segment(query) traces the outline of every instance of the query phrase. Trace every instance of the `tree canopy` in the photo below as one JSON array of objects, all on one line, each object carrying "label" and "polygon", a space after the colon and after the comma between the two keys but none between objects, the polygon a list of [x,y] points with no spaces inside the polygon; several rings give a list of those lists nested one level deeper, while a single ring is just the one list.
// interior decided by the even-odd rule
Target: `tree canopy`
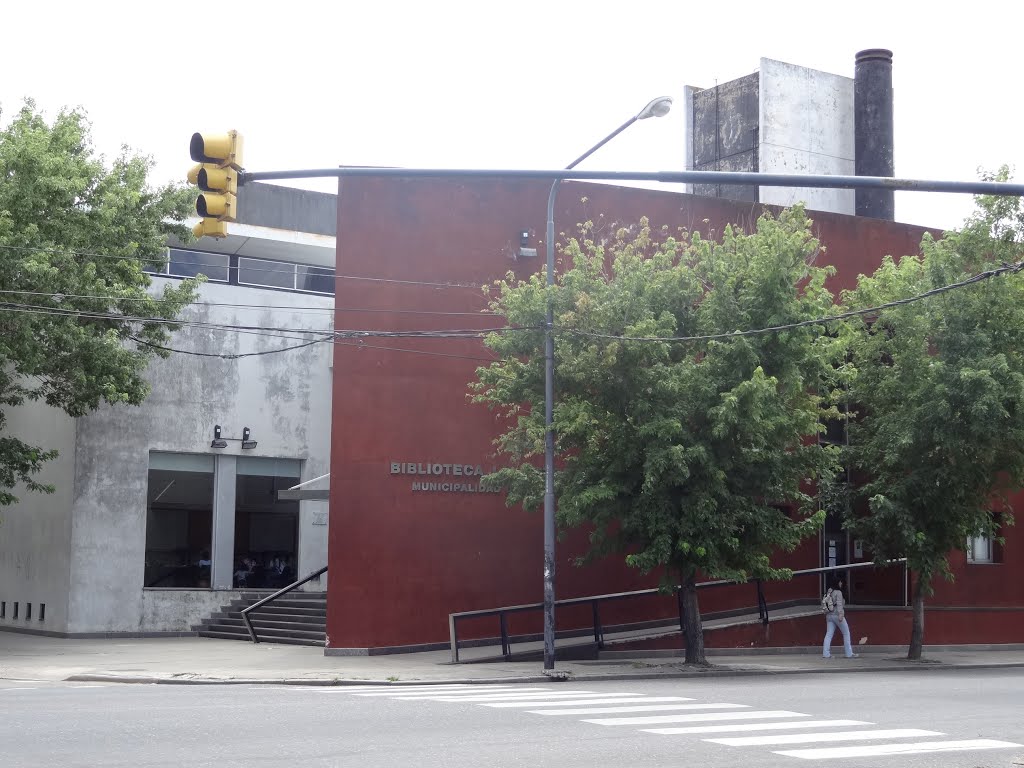
[{"label": "tree canopy", "polygon": [[164,261],[169,234],[186,242],[192,237],[183,223],[193,202],[186,189],[172,185],[151,188],[148,178],[152,161],[125,149],[108,165],[94,152],[87,117],[77,110],[63,110],[50,123],[29,100],[0,131],[0,506],[16,501],[11,490],[20,482],[31,490],[49,490],[32,478],[54,453],[5,433],[5,408],[39,400],[78,417],[106,402],[138,404],[146,397],[149,388],[143,375],[147,360],[175,326],[132,318],[174,319],[195,294],[194,280],[167,287],[158,296],[149,294],[150,280],[143,267]]},{"label": "tree canopy", "polygon": [[[855,479],[847,528],[866,543],[878,561],[905,556],[916,577],[910,658],[920,658],[923,639],[925,598],[932,593],[932,576],[949,573],[948,553],[963,549],[969,538],[981,535],[997,538],[1000,526],[1013,523],[1005,494],[1022,486],[1024,467],[1024,280],[1013,271],[965,287],[885,310],[843,325],[842,340],[849,354],[845,387],[836,391],[837,401],[849,402],[853,416],[849,428],[848,462]],[[931,291],[1024,259],[1024,211],[1018,198],[980,198],[978,211],[958,230],[938,240],[926,235],[920,255],[886,260],[872,276],[861,276],[856,289],[841,297],[845,308],[868,308]]]},{"label": "tree canopy", "polygon": [[[801,207],[775,217],[763,216],[749,235],[729,226],[716,239],[706,239],[695,233],[653,232],[647,220],[607,235],[591,222],[566,243],[556,287],[548,288],[541,273],[521,282],[511,275],[495,286],[491,308],[525,330],[491,335],[486,341],[501,361],[479,369],[473,395],[509,419],[496,447],[511,463],[492,477],[508,491],[508,503],[540,508],[544,477],[537,460],[544,453],[543,332],[546,299],[553,301],[556,333],[556,398],[554,424],[559,469],[556,479],[559,526],[589,528],[592,556],[621,552],[632,567],[662,573],[665,586],[683,584],[688,662],[705,661],[696,585],[698,572],[710,578],[742,579],[786,576],[769,563],[773,552],[791,549],[820,527],[821,518],[807,482],[832,475],[837,456],[814,441],[827,408],[820,393],[822,379],[834,373],[835,342],[814,325],[764,335],[743,335],[737,331],[796,323],[829,315],[834,299],[824,285],[830,269],[816,264],[821,248]],[[670,337],[726,335],[702,341],[671,341]]]}]

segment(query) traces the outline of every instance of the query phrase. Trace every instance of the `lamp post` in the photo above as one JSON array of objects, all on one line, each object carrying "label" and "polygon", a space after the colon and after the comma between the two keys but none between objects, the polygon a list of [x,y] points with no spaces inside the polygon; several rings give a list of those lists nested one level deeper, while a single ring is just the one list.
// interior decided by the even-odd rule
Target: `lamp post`
[{"label": "lamp post", "polygon": [[[543,598],[544,608],[544,670],[553,670],[555,659],[554,637],[555,633],[554,609],[555,595],[554,583],[555,567],[554,551],[555,545],[554,443],[553,420],[554,392],[554,351],[552,298],[549,294],[546,302],[545,341],[545,457]],[[672,104],[671,97],[661,97],[650,102],[638,113],[620,126],[569,164],[565,170],[570,170],[637,121],[653,117],[661,117],[668,113]],[[546,283],[549,288],[555,285],[554,232],[554,203],[561,180],[556,179],[551,186],[547,207],[546,238],[547,275]]]}]

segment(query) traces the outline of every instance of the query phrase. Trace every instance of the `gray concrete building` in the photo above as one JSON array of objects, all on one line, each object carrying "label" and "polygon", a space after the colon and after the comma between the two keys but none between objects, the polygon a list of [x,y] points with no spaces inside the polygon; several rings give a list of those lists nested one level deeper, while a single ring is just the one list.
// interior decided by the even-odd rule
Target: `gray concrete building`
[{"label": "gray concrete building", "polygon": [[[153,392],[141,406],[105,406],[77,420],[39,403],[8,411],[10,433],[59,452],[38,478],[57,487],[52,496],[18,490],[19,504],[0,510],[0,630],[76,635],[185,632],[244,589],[272,589],[327,565],[327,503],[323,501],[279,501],[277,492],[329,472],[333,344],[327,341],[276,354],[274,350],[324,338],[333,330],[336,196],[258,184],[242,188],[239,220],[224,241],[203,240],[186,246],[170,242],[168,266],[152,279],[154,287],[202,272],[208,279],[183,317],[189,322],[168,343],[177,352],[151,362],[146,374]],[[307,589],[324,590],[316,580]]]},{"label": "gray concrete building", "polygon": [[[762,57],[757,72],[709,88],[685,87],[684,92],[686,170],[762,172],[760,173],[894,176],[893,131],[892,52],[880,48],[858,52],[852,78]],[[698,184],[686,186],[689,193],[783,206],[804,202],[810,210],[893,219],[892,193],[832,189]]]}]

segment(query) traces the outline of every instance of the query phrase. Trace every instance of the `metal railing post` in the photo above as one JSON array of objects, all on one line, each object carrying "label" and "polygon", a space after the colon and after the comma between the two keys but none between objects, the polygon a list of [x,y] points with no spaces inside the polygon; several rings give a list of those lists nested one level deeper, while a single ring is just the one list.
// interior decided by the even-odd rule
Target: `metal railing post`
[{"label": "metal railing post", "polygon": [[504,612],[499,613],[499,618],[501,638],[502,654],[505,660],[509,661],[511,656],[509,639],[508,634],[506,613]]},{"label": "metal railing post", "polygon": [[767,604],[763,589],[763,585],[762,580],[758,579],[756,582],[757,597],[758,601],[759,613],[760,618],[764,626],[769,625],[769,616]]},{"label": "metal railing post", "polygon": [[457,636],[457,616],[454,614],[449,614],[449,629],[450,639],[451,657],[452,663],[459,663],[459,652]]},{"label": "metal railing post", "polygon": [[676,590],[678,607],[679,623],[680,631],[685,638],[686,632],[686,617],[683,592],[681,587]]},{"label": "metal railing post", "polygon": [[904,560],[903,569],[902,587],[903,595],[903,607],[909,607],[909,590],[910,572],[908,563]]},{"label": "metal railing post", "polygon": [[595,600],[591,602],[592,608],[592,614],[594,633],[594,638],[597,645],[598,649],[603,649],[604,645],[603,634],[603,626],[602,628],[599,612],[599,601]]}]

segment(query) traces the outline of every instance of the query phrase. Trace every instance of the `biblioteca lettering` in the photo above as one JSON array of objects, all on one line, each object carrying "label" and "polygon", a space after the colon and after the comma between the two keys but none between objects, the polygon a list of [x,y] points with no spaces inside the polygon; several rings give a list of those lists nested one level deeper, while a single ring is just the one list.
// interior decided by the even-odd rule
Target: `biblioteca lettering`
[{"label": "biblioteca lettering", "polygon": [[482,465],[462,463],[445,463],[425,462],[421,463],[405,462],[390,462],[390,471],[391,475],[414,476],[421,478],[425,476],[433,476],[432,480],[418,479],[412,481],[410,490],[425,492],[484,493],[497,493],[497,489],[486,488],[478,479],[485,474]]}]

